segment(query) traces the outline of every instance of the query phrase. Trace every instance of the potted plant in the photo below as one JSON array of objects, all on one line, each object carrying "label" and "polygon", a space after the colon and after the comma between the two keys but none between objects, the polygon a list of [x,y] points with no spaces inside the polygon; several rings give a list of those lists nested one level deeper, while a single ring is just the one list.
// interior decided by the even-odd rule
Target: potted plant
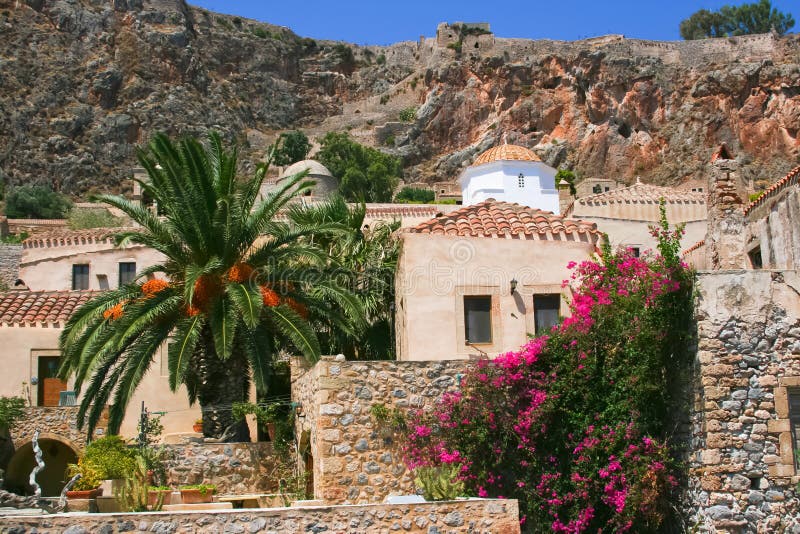
[{"label": "potted plant", "polygon": [[99,474],[107,495],[116,494],[122,486],[124,480],[132,474],[135,468],[135,451],[129,447],[121,437],[114,435],[108,435],[91,442],[87,446],[82,459],[83,463],[93,466]]},{"label": "potted plant", "polygon": [[69,480],[77,474],[82,475],[65,495],[69,499],[93,499],[102,494],[102,489],[100,486],[102,478],[98,469],[94,466],[85,462],[82,458],[75,464],[69,464],[67,468],[66,477]]},{"label": "potted plant", "polygon": [[148,508],[153,509],[160,508],[161,505],[166,505],[170,504],[170,500],[172,489],[167,486],[150,486],[148,489]]},{"label": "potted plant", "polygon": [[193,431],[197,433],[202,433],[203,431],[203,421],[202,419],[198,419],[194,422],[193,427]]},{"label": "potted plant", "polygon": [[216,485],[197,484],[199,485],[188,485],[179,487],[183,504],[189,504],[208,503],[212,502],[213,496],[216,491]]}]

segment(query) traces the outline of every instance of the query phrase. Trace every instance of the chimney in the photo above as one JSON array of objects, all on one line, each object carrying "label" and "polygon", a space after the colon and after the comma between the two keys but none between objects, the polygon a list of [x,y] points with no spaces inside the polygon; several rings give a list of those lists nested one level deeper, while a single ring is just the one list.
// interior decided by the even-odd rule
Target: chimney
[{"label": "chimney", "polygon": [[563,216],[567,216],[567,211],[572,205],[574,201],[574,197],[570,191],[570,183],[563,179],[558,183],[559,205],[559,214]]},{"label": "chimney", "polygon": [[710,270],[733,270],[746,269],[748,265],[745,249],[745,226],[743,192],[739,189],[738,163],[732,159],[724,144],[714,155],[710,164],[710,181],[707,200],[708,220],[708,228],[706,236],[706,244]]}]

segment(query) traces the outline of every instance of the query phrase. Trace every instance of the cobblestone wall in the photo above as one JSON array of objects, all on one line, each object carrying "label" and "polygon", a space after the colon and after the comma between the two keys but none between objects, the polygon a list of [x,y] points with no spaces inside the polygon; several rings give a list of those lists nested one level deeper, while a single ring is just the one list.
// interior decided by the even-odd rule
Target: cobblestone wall
[{"label": "cobblestone wall", "polygon": [[176,487],[181,485],[208,484],[217,485],[217,494],[271,493],[277,491],[277,481],[273,473],[276,459],[270,442],[259,442],[257,443],[233,443],[217,444],[197,443],[165,446],[167,457],[165,464],[167,472],[167,486]]},{"label": "cobblestone wall", "polygon": [[[39,429],[41,438],[56,439],[68,444],[76,451],[81,451],[85,448],[87,441],[86,431],[79,429],[76,422],[78,407],[26,407],[24,417],[13,426],[11,434],[15,449],[31,441],[35,431]],[[105,412],[98,423],[96,431],[97,436],[102,436],[107,424],[107,412]]]},{"label": "cobblestone wall", "polygon": [[132,514],[65,514],[56,516],[18,517],[4,517],[2,531],[17,534],[33,533],[44,534],[110,534],[120,532],[155,532],[163,534],[184,533],[224,533],[367,532],[401,532],[428,533],[515,534],[520,532],[517,500],[475,500],[403,505],[377,505],[218,511],[212,513],[200,512],[159,512]]},{"label": "cobblestone wall", "polygon": [[467,364],[464,360],[427,362],[395,361],[352,362],[325,358],[310,369],[304,370],[298,360],[292,363],[292,398],[301,404],[302,414],[298,420],[297,430],[301,449],[307,446],[313,459],[314,496],[328,503],[353,503],[380,502],[388,495],[417,493],[412,478],[402,461],[396,437],[379,426],[371,414],[371,407],[380,403],[389,409],[396,408],[405,413],[410,409],[423,409],[432,407],[444,392],[457,389]]},{"label": "cobblestone wall", "polygon": [[13,288],[15,282],[19,276],[19,271],[22,252],[22,244],[2,244],[0,247],[0,285],[4,286],[8,288]]},{"label": "cobblestone wall", "polygon": [[800,277],[796,271],[759,271],[702,272],[698,277],[696,314],[698,337],[697,365],[699,369],[693,421],[693,454],[690,464],[690,500],[695,521],[708,532],[778,532],[799,530],[800,507],[796,487],[799,479],[795,466],[788,397],[793,388],[800,388]]}]

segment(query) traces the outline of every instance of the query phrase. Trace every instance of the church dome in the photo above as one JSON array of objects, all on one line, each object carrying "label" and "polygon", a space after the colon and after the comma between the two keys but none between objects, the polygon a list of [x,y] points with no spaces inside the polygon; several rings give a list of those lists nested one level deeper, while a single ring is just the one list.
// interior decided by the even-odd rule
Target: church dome
[{"label": "church dome", "polygon": [[497,161],[525,161],[540,162],[541,160],[536,154],[529,149],[521,146],[509,144],[505,144],[488,149],[478,156],[471,166],[477,166]]},{"label": "church dome", "polygon": [[323,165],[317,161],[309,159],[297,162],[287,167],[282,173],[281,178],[287,177],[308,170],[308,176],[317,176],[332,177],[332,173]]}]

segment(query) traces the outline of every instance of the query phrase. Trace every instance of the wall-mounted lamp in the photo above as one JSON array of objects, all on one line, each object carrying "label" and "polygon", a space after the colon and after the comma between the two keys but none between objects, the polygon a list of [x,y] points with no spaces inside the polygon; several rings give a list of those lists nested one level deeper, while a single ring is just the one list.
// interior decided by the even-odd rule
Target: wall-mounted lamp
[{"label": "wall-mounted lamp", "polygon": [[517,286],[518,282],[515,278],[512,278],[511,282],[510,280],[510,293],[513,295],[515,293]]}]

